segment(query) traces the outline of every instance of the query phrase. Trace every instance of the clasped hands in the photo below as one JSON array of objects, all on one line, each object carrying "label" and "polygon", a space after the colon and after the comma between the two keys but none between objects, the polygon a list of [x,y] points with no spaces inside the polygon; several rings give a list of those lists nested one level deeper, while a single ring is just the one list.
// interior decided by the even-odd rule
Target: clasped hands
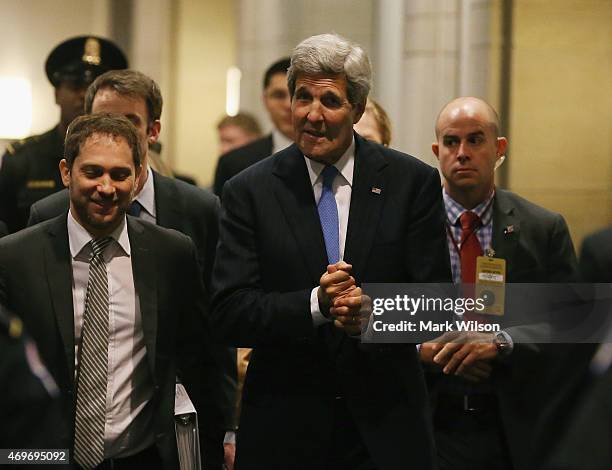
[{"label": "clasped hands", "polygon": [[355,279],[351,275],[352,265],[340,261],[332,265],[328,265],[326,272],[321,276],[318,292],[318,299],[321,312],[325,315],[329,314],[334,320],[334,324],[337,328],[342,329],[349,335],[353,336],[361,333],[363,322],[367,322],[369,317],[368,312],[369,298],[363,294],[361,288],[356,286]]},{"label": "clasped hands", "polygon": [[469,332],[448,332],[431,342],[421,344],[420,351],[420,358],[424,363],[439,367],[444,374],[460,376],[472,382],[480,382],[488,379],[493,369],[492,361],[499,355],[495,341],[495,335],[491,333]]}]

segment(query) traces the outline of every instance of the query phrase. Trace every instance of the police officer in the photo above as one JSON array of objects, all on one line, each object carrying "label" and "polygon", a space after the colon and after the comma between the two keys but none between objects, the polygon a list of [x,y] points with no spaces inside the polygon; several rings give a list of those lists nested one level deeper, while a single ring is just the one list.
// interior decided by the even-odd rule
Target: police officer
[{"label": "police officer", "polygon": [[73,119],[84,112],[84,95],[88,85],[99,75],[108,70],[127,68],[128,64],[125,55],[115,44],[103,38],[92,36],[82,36],[69,39],[58,45],[48,56],[45,66],[47,77],[55,89],[55,99],[61,111],[59,124],[43,134],[27,138],[9,145],[0,165],[0,220],[5,221],[11,233],[22,229],[26,224],[31,204],[40,199],[63,188],[60,177],[58,165],[63,155],[63,141],[67,127]]}]

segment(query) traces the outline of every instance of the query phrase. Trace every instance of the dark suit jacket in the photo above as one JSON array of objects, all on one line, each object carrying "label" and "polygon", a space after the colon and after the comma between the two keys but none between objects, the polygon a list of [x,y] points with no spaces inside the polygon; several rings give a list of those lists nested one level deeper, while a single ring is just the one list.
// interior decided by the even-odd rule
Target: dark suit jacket
[{"label": "dark suit jacket", "polygon": [[[151,401],[155,439],[165,469],[177,469],[178,465],[174,427],[175,376],[180,376],[188,391],[192,388],[196,373],[201,373],[211,380],[219,379],[212,364],[202,371],[195,370],[204,365],[194,360],[194,346],[200,341],[208,342],[204,325],[206,320],[203,290],[193,242],[187,236],[129,217],[128,222],[128,234],[132,251],[131,259],[136,292],[139,298],[143,332],[147,350],[147,359],[154,385]],[[33,339],[37,342],[41,356],[61,390],[64,426],[69,432],[61,436],[62,446],[71,450],[75,400],[74,315],[72,291],[72,271],[65,214],[0,240],[0,301],[21,316]]]},{"label": "dark suit jacket", "polygon": [[[206,191],[178,180],[165,177],[153,171],[157,224],[162,227],[174,229],[190,237],[196,245],[205,288],[209,289],[218,235],[218,222],[219,202],[215,196]],[[236,354],[235,349],[216,346],[210,350],[205,342],[201,344],[208,349],[203,354],[213,354],[225,374],[223,380],[217,384],[202,380],[197,384],[196,395],[191,397],[198,411],[201,430],[210,442],[207,457],[221,465],[223,436],[225,431],[233,427],[233,410],[236,397],[237,377]],[[31,208],[28,224],[30,226],[63,213],[69,206],[68,191],[64,190],[35,203]]]},{"label": "dark suit jacket", "polygon": [[[332,437],[335,395],[342,393],[377,469],[404,469],[408,463],[419,469],[433,469],[434,452],[423,377],[414,344],[365,347],[328,323],[315,329],[311,318],[310,295],[328,265],[324,240],[306,164],[298,148],[294,145],[236,175],[225,186],[218,251],[213,278],[214,292],[213,303],[215,331],[233,345],[255,348],[247,371],[237,451],[237,468],[324,468]],[[358,282],[451,282],[438,171],[410,156],[363,140],[357,135],[354,176],[344,259],[353,265],[353,275]]]},{"label": "dark suit jacket", "polygon": [[[577,264],[573,244],[566,224],[562,216],[540,207],[510,192],[497,189],[495,199],[493,221],[494,236],[492,244],[497,256],[507,260],[507,283],[569,283],[577,281]],[[494,382],[499,402],[501,416],[515,470],[529,468],[533,453],[533,432],[543,407],[549,403],[558,383],[556,374],[546,375],[553,365],[561,363],[568,353],[567,349],[561,345],[545,345],[516,343],[514,351],[505,363],[496,370]],[[519,332],[509,329],[510,334],[519,341]],[[510,225],[514,226],[513,233],[504,233],[504,229]]]},{"label": "dark suit jacket", "polygon": [[[548,465],[544,468],[552,470],[577,470],[583,468],[596,470],[609,468],[612,457],[610,453],[610,423],[612,423],[610,393],[612,381],[612,368],[597,378],[590,372],[590,362],[599,345],[595,344],[575,344],[571,351],[573,360],[571,374],[563,370],[563,385],[558,396],[546,410],[546,428],[540,433],[551,435],[550,430],[554,428],[553,438],[547,439]],[[581,281],[591,283],[612,283],[612,228],[608,227],[587,236],[583,242],[579,264]],[[604,305],[603,318],[599,328],[609,330],[609,305]]]},{"label": "dark suit jacket", "polygon": [[233,150],[219,157],[215,176],[213,189],[215,194],[221,197],[224,184],[232,177],[257,162],[271,155],[273,151],[273,145],[272,134],[271,134],[246,145]]},{"label": "dark suit jacket", "polygon": [[581,277],[584,282],[601,283],[612,282],[612,227],[608,227],[589,235],[584,239],[581,251],[580,260],[579,264]]},{"label": "dark suit jacket", "polygon": [[[509,191],[496,188],[493,219],[493,239],[492,244],[497,256],[507,260],[507,283],[555,283],[576,281],[576,258],[572,241],[565,221],[561,215],[540,207]],[[505,228],[513,225],[513,232],[505,233]]]},{"label": "dark suit jacket", "polygon": [[2,237],[8,234],[8,229],[5,223],[1,221],[0,222],[0,237]]},{"label": "dark suit jacket", "polygon": [[37,448],[56,449],[61,448],[59,436],[62,433],[57,424],[62,422],[60,409],[59,392],[53,381],[49,381],[47,376],[44,381],[39,378],[46,373],[46,366],[31,351],[37,351],[36,345],[24,330],[15,328],[15,324],[20,321],[0,304],[0,386],[0,420],[3,424],[0,428],[0,447],[5,448],[24,448],[33,449]]},{"label": "dark suit jacket", "polygon": [[[562,216],[538,206],[509,191],[496,189],[493,207],[493,230],[492,245],[496,258],[506,259],[506,283],[569,283],[575,281],[577,265],[573,246],[567,226]],[[513,352],[495,367],[491,381],[498,400],[502,424],[515,470],[531,468],[530,463],[533,453],[533,433],[537,418],[554,391],[547,382],[546,373],[553,362],[560,359],[554,357],[559,351],[556,347],[550,348],[544,345],[522,342],[532,327],[520,327],[511,327],[506,330],[515,341]],[[435,398],[440,375],[428,374],[430,381],[430,390]],[[506,299],[506,316],[511,316],[512,312]]]},{"label": "dark suit jacket", "polygon": [[603,375],[591,379],[590,383],[584,381],[584,398],[575,404],[575,409],[565,409],[566,414],[572,417],[564,438],[558,441],[557,450],[552,456],[548,465],[542,468],[549,470],[610,470],[612,460],[612,446],[610,446],[610,437],[612,433],[612,367],[608,369]]}]

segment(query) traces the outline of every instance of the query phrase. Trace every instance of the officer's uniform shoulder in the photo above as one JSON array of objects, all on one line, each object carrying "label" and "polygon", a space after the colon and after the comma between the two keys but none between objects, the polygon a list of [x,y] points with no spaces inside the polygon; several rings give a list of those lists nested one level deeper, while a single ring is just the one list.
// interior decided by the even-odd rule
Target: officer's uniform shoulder
[{"label": "officer's uniform shoulder", "polygon": [[54,133],[58,132],[56,127],[42,134],[35,135],[19,140],[13,142],[8,145],[6,149],[6,153],[13,156],[26,155],[33,149],[40,145],[46,145],[46,142],[54,137]]}]

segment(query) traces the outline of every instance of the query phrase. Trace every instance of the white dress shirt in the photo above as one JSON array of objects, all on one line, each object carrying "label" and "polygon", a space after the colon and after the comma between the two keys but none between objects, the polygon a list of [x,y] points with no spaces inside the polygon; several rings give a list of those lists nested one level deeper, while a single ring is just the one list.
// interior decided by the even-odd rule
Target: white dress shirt
[{"label": "white dress shirt", "polygon": [[[140,452],[154,443],[152,412],[149,402],[153,393],[153,385],[147,361],[139,301],[135,289],[126,219],[110,236],[116,241],[111,242],[103,252],[108,278],[109,308],[108,382],[106,399],[105,448],[105,458],[124,457]],[[74,311],[75,341],[75,371],[78,371],[78,362],[88,280],[92,237],[74,218],[69,211],[67,223],[73,278],[72,292]]]},{"label": "white dress shirt", "polygon": [[[348,223],[352,190],[354,165],[355,142],[354,138],[348,148],[338,161],[334,165],[338,172],[332,183],[332,189],[336,202],[338,210],[339,228],[339,251],[341,261],[344,257],[344,253]],[[325,164],[315,161],[304,156],[317,205],[322,194],[323,180],[322,174]],[[313,323],[315,327],[319,326],[331,320],[323,316],[320,310],[318,300],[318,286],[312,290],[310,300]]]},{"label": "white dress shirt", "polygon": [[273,146],[272,150],[272,154],[276,153],[286,148],[294,142],[285,136],[285,135],[275,128],[272,132],[272,142]]}]

